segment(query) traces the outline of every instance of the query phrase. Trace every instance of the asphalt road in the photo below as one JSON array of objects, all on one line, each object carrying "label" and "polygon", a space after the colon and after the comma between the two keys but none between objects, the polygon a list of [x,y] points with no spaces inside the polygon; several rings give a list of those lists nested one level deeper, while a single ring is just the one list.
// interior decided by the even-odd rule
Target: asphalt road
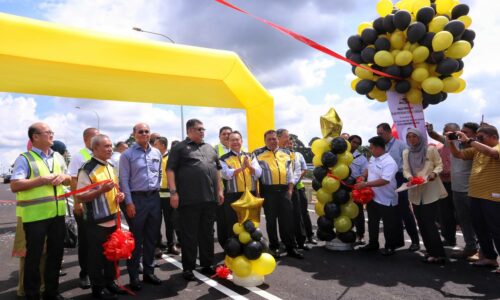
[{"label": "asphalt road", "polygon": [[[182,279],[179,256],[166,257],[157,261],[160,265],[155,274],[164,281],[161,287],[146,285],[136,296],[122,296],[121,299],[163,299],[167,298],[188,299],[316,299],[500,299],[500,276],[495,275],[489,270],[470,266],[467,262],[452,260],[443,266],[423,264],[420,260],[421,253],[411,253],[401,248],[394,257],[384,257],[376,253],[348,252],[332,252],[325,249],[321,243],[309,251],[305,252],[305,260],[298,260],[284,257],[280,260],[274,273],[266,277],[265,285],[248,289],[236,286],[231,281],[218,279],[212,280],[200,275],[201,280],[188,283]],[[11,253],[15,230],[15,208],[14,203],[2,201],[15,199],[6,184],[0,184],[0,258],[2,265],[0,272],[0,299],[16,299],[16,290],[19,259],[11,257]],[[63,267],[68,274],[60,278],[60,290],[64,296],[76,299],[92,299],[89,290],[83,290],[78,287],[78,275],[79,269],[75,249],[66,249]],[[121,283],[128,284],[128,277],[122,263]],[[216,244],[216,256],[221,262],[223,258],[221,248]],[[463,245],[462,235],[458,234],[459,245]],[[314,213],[310,214],[315,221]]]}]

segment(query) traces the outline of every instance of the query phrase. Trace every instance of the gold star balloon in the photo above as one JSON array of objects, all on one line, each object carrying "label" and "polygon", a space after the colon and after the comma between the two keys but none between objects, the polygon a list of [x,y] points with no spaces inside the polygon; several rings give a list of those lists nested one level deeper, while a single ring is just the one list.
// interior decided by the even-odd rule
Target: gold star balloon
[{"label": "gold star balloon", "polygon": [[321,130],[323,137],[323,138],[334,137],[340,136],[342,129],[343,123],[334,108],[330,108],[330,110],[324,115],[320,117],[320,122]]},{"label": "gold star balloon", "polygon": [[236,211],[239,223],[241,224],[247,220],[250,220],[256,223],[257,228],[260,223],[260,211],[264,201],[264,199],[255,197],[247,188],[243,195],[238,200],[231,204],[232,208]]}]

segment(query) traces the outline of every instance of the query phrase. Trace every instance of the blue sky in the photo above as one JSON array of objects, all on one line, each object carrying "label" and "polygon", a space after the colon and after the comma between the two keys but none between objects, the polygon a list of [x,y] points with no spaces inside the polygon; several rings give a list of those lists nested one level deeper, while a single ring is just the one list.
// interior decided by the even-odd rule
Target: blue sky
[{"label": "blue sky", "polygon": [[[306,143],[313,137],[320,135],[319,116],[327,112],[330,107],[335,107],[343,120],[345,131],[360,135],[366,140],[375,133],[374,127],[381,122],[391,122],[386,104],[368,100],[351,90],[350,81],[354,78],[349,65],[318,52],[242,14],[237,13],[210,0],[107,0],[93,1],[59,0],[34,1],[18,0],[0,0],[0,12],[8,13],[138,39],[153,39],[168,42],[160,37],[131,31],[134,26],[168,35],[178,43],[197,46],[235,51],[247,64],[253,73],[275,98],[276,126],[288,128]],[[111,107],[119,110],[112,116],[101,116],[101,129],[116,141],[126,139],[134,123],[147,120],[154,131],[160,132],[171,140],[180,138],[180,110],[178,106],[65,99],[43,96],[13,94],[0,91],[0,124],[4,129],[0,134],[0,169],[14,159],[26,147],[26,129],[33,121],[44,120],[56,130],[56,138],[67,143],[71,151],[75,151],[82,146],[80,136],[85,127],[96,126],[96,117],[92,111],[105,112]],[[495,103],[500,96],[497,87],[500,65],[495,59],[500,51],[500,45],[496,38],[500,28],[496,21],[496,12],[500,11],[500,1],[487,1],[472,0],[461,2],[470,5],[473,22],[471,28],[477,32],[476,44],[470,55],[464,59],[467,89],[460,94],[453,94],[444,102],[425,110],[426,119],[434,123],[438,129],[448,122],[480,121],[481,115],[496,126],[500,125],[500,110]],[[357,31],[358,23],[374,20],[377,16],[375,9],[376,0],[355,0],[351,1],[331,0],[234,0],[231,2],[253,13],[296,31],[342,54],[347,50],[346,39]],[[226,125],[245,131],[244,112],[239,110],[200,108],[185,108],[185,118],[198,117],[208,125],[207,141],[216,143],[218,127]],[[77,110],[74,106],[80,106],[84,110]]]}]

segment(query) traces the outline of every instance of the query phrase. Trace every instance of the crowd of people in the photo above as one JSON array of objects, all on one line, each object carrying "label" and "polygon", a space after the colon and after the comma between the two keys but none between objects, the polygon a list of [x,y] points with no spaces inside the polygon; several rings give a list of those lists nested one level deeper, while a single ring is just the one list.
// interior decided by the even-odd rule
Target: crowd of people
[{"label": "crowd of people", "polygon": [[[80,288],[91,288],[92,296],[99,299],[115,299],[126,291],[115,282],[115,266],[104,255],[103,244],[117,228],[117,215],[122,212],[134,237],[136,247],[127,263],[130,289],[139,292],[144,284],[161,285],[163,281],[155,275],[155,258],[163,254],[182,255],[183,277],[189,281],[195,280],[196,260],[199,256],[200,273],[210,276],[215,275],[214,246],[214,223],[221,248],[232,235],[232,226],[239,220],[231,206],[247,190],[265,199],[263,205],[270,253],[279,260],[285,252],[289,258],[303,259],[305,251],[317,244],[307,207],[309,202],[303,180],[308,168],[303,155],[293,150],[293,142],[287,129],[269,130],[264,133],[264,146],[249,153],[243,147],[243,137],[241,133],[226,126],[219,130],[220,143],[214,146],[204,142],[205,128],[201,120],[191,119],[186,124],[187,138],[169,145],[167,137],[152,133],[148,123],[137,123],[132,132],[135,143],[129,147],[124,141],[114,144],[109,137],[93,127],[83,130],[83,148],[68,161],[67,149],[56,140],[48,124],[35,122],[27,129],[32,148],[17,158],[11,180],[11,190],[16,193],[18,226],[14,251],[25,256],[21,261],[18,295],[25,295],[27,299],[64,299],[59,292],[59,281],[66,229],[65,219],[67,203],[59,196],[66,193],[64,185],[75,191],[73,212],[78,225],[78,253]],[[361,178],[354,188],[372,187],[374,199],[366,205],[368,220],[368,242],[365,242],[365,217],[363,205],[359,204],[360,213],[354,221],[357,249],[361,251],[378,251],[385,256],[395,255],[397,249],[404,246],[404,228],[412,240],[408,250],[414,252],[420,250],[420,235],[425,247],[423,262],[440,265],[447,261],[444,246],[456,246],[457,223],[461,228],[465,242],[465,248],[451,254],[454,258],[469,259],[477,266],[494,268],[499,275],[497,258],[500,248],[500,182],[496,177],[500,172],[500,150],[498,131],[493,125],[465,123],[461,129],[454,123],[446,124],[442,134],[436,133],[429,123],[427,133],[411,128],[402,139],[394,139],[390,125],[382,122],[376,129],[377,135],[369,140],[370,150],[369,157],[361,150],[362,140],[358,135],[342,134],[351,144],[351,177]],[[426,183],[407,189],[403,188],[419,176]],[[379,247],[379,223],[383,221],[384,247]],[[427,143],[427,134],[439,143],[435,145]],[[165,226],[164,241],[161,230],[162,222]]]}]

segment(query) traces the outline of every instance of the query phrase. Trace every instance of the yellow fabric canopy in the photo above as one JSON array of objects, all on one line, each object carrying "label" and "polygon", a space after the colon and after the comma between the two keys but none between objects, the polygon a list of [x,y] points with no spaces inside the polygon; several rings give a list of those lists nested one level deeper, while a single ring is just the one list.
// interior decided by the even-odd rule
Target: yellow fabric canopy
[{"label": "yellow fabric canopy", "polygon": [[67,27],[42,21],[0,13],[0,91],[78,98],[116,100],[181,105],[246,109],[249,148],[253,149],[263,144],[263,134],[266,130],[274,128],[274,106],[272,97],[256,79],[234,52],[149,41],[133,40],[95,32]]}]

